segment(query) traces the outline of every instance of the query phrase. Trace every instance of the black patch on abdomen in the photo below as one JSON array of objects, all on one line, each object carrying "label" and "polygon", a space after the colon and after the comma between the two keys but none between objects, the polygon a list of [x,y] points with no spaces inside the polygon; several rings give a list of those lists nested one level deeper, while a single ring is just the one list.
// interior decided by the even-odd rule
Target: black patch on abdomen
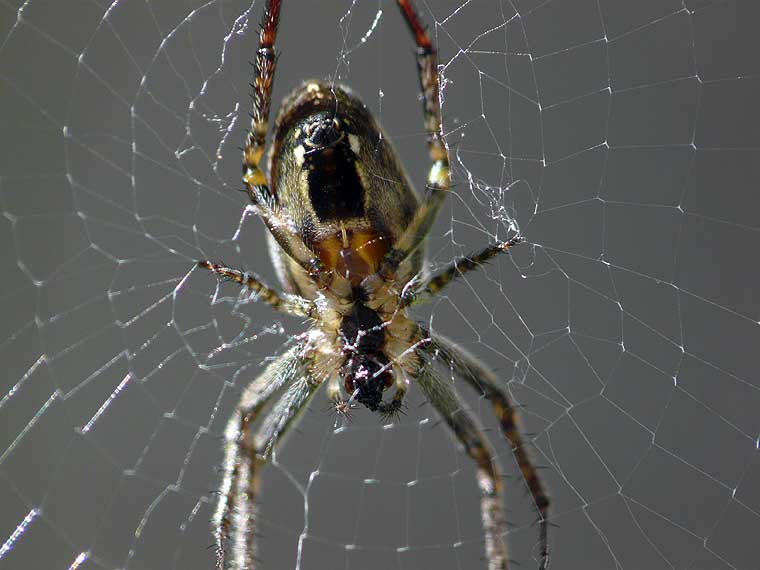
[{"label": "black patch on abdomen", "polygon": [[305,157],[304,167],[308,169],[308,177],[309,195],[313,209],[320,221],[337,220],[364,216],[364,190],[356,169],[354,152],[345,144],[340,143],[334,146],[311,151]]}]

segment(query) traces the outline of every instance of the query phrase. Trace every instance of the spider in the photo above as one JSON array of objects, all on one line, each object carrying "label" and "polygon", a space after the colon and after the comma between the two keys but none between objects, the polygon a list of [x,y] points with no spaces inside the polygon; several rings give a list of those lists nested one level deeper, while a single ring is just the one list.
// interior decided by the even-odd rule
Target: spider
[{"label": "spider", "polygon": [[436,372],[434,364],[440,362],[491,402],[503,433],[511,447],[538,512],[540,569],[547,568],[549,554],[547,536],[549,500],[519,433],[515,409],[494,373],[447,338],[436,335],[408,317],[407,308],[436,296],[452,280],[523,241],[519,234],[507,241],[492,243],[476,254],[456,259],[437,274],[426,278],[425,240],[450,186],[448,150],[442,134],[436,50],[410,0],[396,0],[416,44],[428,151],[432,162],[424,195],[418,199],[391,144],[362,102],[349,88],[308,80],[286,97],[277,115],[268,163],[269,182],[259,166],[265,151],[273,79],[277,60],[274,47],[282,0],[267,0],[255,62],[252,121],[243,151],[243,180],[254,210],[267,226],[270,255],[285,292],[274,291],[252,274],[206,260],[197,265],[251,290],[257,299],[282,312],[305,318],[311,325],[245,389],[225,432],[226,444],[220,498],[214,518],[217,570],[254,568],[255,500],[261,468],[269,459],[274,445],[283,438],[322,384],[336,413],[347,414],[359,404],[385,417],[400,413],[410,383],[420,389],[476,464],[488,567],[492,570],[508,568],[501,476],[490,445],[478,422],[450,384]]}]

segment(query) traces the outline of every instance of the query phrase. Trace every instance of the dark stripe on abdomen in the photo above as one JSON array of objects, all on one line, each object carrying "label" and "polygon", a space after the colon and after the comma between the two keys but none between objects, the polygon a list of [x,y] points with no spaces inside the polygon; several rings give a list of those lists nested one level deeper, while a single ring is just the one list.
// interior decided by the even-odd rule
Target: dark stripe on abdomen
[{"label": "dark stripe on abdomen", "polygon": [[356,169],[354,154],[348,146],[340,143],[336,146],[313,151],[305,157],[304,167],[309,169],[308,177],[309,195],[313,209],[320,221],[337,220],[360,217],[364,217],[364,189]]}]

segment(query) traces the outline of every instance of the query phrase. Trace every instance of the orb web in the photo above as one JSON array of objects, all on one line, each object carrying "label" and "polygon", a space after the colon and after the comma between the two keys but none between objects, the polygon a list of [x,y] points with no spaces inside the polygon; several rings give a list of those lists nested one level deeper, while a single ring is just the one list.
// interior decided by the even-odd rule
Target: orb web
[{"label": "orb web", "polygon": [[[430,328],[461,343],[495,370],[520,411],[524,430],[552,499],[551,568],[752,569],[760,555],[754,536],[760,531],[760,384],[758,377],[758,197],[760,134],[757,8],[751,1],[667,0],[467,1],[417,2],[440,51],[444,133],[452,158],[452,192],[429,241],[432,268],[519,230],[527,241],[480,272],[469,274],[414,314]],[[0,354],[4,367],[0,398],[0,568],[201,569],[214,565],[210,524],[218,487],[224,425],[243,388],[302,326],[193,268],[197,259],[221,260],[275,281],[259,220],[246,214],[238,149],[248,127],[250,66],[262,4],[231,0],[168,2],[123,1],[63,3],[7,0],[1,3],[0,77],[4,102],[0,189],[4,276],[0,290]],[[261,568],[484,568],[475,469],[413,386],[407,415],[387,425],[358,409],[350,423],[336,422],[320,395],[262,475],[258,556]],[[278,39],[279,62],[273,104],[305,77],[326,78],[353,86],[384,125],[419,189],[428,167],[411,39],[391,1],[285,4]],[[458,389],[487,428],[505,475],[510,557],[522,567],[536,567],[538,535],[531,500],[486,401]]]}]

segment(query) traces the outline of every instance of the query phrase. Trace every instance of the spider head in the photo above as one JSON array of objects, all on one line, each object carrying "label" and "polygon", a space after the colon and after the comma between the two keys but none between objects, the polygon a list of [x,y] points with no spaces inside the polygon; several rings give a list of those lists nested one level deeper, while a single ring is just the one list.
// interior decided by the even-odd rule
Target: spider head
[{"label": "spider head", "polygon": [[387,366],[387,360],[384,364],[378,354],[370,356],[360,354],[350,359],[346,364],[343,371],[344,384],[346,392],[371,411],[376,411],[381,407],[384,390],[391,386],[393,382],[392,375]]}]

